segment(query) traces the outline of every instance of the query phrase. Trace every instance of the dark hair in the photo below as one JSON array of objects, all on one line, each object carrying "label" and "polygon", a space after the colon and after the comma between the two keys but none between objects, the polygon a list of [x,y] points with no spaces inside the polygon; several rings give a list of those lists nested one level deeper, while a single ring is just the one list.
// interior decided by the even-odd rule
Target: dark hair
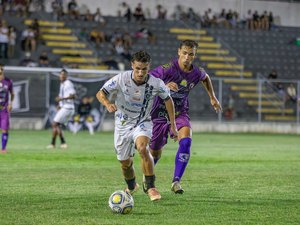
[{"label": "dark hair", "polygon": [[4,67],[4,64],[2,63],[0,63],[0,67]]},{"label": "dark hair", "polygon": [[183,48],[181,47],[186,46],[192,48],[198,48],[198,46],[197,42],[196,42],[192,40],[183,40],[180,44],[179,48]]},{"label": "dark hair", "polygon": [[66,75],[68,75],[68,73],[66,69],[62,69],[61,72],[62,72]]},{"label": "dark hair", "polygon": [[151,58],[150,54],[145,51],[141,50],[142,51],[139,51],[133,54],[131,61],[132,62],[136,61],[139,62],[145,63],[149,63],[151,62]]}]

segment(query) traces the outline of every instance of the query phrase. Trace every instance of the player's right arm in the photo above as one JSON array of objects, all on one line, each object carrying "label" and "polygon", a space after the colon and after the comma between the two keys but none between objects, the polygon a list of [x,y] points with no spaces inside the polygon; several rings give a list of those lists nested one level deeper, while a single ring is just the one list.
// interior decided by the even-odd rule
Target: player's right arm
[{"label": "player's right arm", "polygon": [[105,93],[102,89],[96,94],[96,96],[97,98],[100,103],[104,106],[105,106],[108,111],[109,112],[111,113],[117,111],[117,108],[115,104],[110,102]]},{"label": "player's right arm", "polygon": [[173,132],[173,138],[176,142],[178,137],[178,132],[175,120],[175,112],[174,105],[173,101],[171,97],[169,97],[164,101],[166,108],[166,109],[168,113],[170,123],[172,132]]},{"label": "player's right arm", "polygon": [[119,90],[119,82],[120,74],[115,76],[106,82],[105,83],[101,89],[100,89],[96,95],[97,98],[100,103],[104,106],[105,106],[108,111],[109,112],[111,113],[117,111],[117,106],[113,103],[111,103],[107,96],[109,96],[111,93],[116,92]]}]

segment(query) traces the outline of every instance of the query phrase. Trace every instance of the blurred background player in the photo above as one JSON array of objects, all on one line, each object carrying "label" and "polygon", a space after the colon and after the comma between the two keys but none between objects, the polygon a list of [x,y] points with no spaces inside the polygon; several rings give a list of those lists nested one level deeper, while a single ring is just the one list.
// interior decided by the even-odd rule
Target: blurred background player
[{"label": "blurred background player", "polygon": [[[192,140],[192,133],[189,114],[189,107],[188,96],[190,91],[201,81],[203,84],[210,98],[210,101],[216,112],[222,111],[221,105],[215,95],[210,77],[205,71],[197,66],[192,64],[195,58],[198,45],[195,41],[189,40],[183,40],[178,49],[178,58],[172,61],[168,64],[162,65],[149,72],[154,76],[162,79],[166,85],[166,86],[170,88],[175,107],[176,123],[178,130],[179,147],[175,159],[175,166],[171,189],[175,193],[181,194],[185,191],[181,188],[180,182],[190,157],[190,151]],[[154,106],[151,114],[153,122],[153,135],[150,144],[151,153],[154,159],[155,165],[159,159],[160,159],[163,147],[167,142],[169,131],[172,138],[172,131],[170,131],[170,126],[163,102],[157,97],[154,102]]]},{"label": "blurred background player", "polygon": [[11,79],[5,77],[4,72],[4,65],[0,63],[0,124],[2,131],[2,148],[1,153],[6,153],[6,146],[8,141],[9,133],[8,133],[10,125],[10,113],[12,109],[12,104],[14,97],[13,87],[13,83]]},{"label": "blurred background player", "polygon": [[92,109],[92,103],[94,99],[93,97],[89,97],[85,96],[87,97],[83,97],[79,105],[78,106],[77,113],[74,117],[73,120],[74,121],[69,123],[69,127],[71,131],[75,134],[85,126],[88,128],[90,134],[93,135],[94,133],[94,117],[91,113]]},{"label": "blurred background player", "polygon": [[67,145],[64,137],[62,129],[62,125],[65,125],[74,114],[75,110],[74,101],[76,93],[73,84],[70,80],[67,79],[68,73],[65,69],[62,69],[60,73],[60,88],[59,95],[55,98],[58,103],[58,110],[54,118],[52,125],[52,137],[51,144],[47,146],[48,149],[52,149],[55,148],[57,134],[60,138],[61,142],[61,146],[59,146],[63,149],[67,149]]},{"label": "blurred background player", "polygon": [[[153,159],[149,151],[149,142],[152,135],[152,125],[150,113],[153,103],[154,97],[159,96],[165,104],[170,120],[170,128],[177,139],[177,130],[175,122],[174,105],[168,89],[162,81],[148,74],[151,61],[150,55],[144,51],[139,51],[134,54],[131,61],[132,71],[128,71],[122,72],[107,81],[97,94],[97,98],[101,104],[103,104],[110,113],[115,112],[115,123],[114,144],[117,157],[121,164],[123,175],[128,186],[129,187],[125,190],[131,194],[137,190],[138,186],[135,180],[135,171],[133,165],[133,158],[136,148],[141,157],[141,161],[142,171],[145,178],[145,185],[144,190],[148,195],[151,201],[155,201],[161,199],[161,195],[155,187],[155,176]],[[115,103],[110,102],[107,96],[114,93],[117,95]]]}]

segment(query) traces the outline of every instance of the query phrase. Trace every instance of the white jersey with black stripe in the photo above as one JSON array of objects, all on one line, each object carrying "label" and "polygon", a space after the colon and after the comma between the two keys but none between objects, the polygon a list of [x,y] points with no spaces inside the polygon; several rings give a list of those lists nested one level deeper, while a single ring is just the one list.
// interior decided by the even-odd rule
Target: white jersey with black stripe
[{"label": "white jersey with black stripe", "polygon": [[155,96],[158,96],[163,99],[166,99],[170,97],[170,90],[166,86],[162,80],[153,76],[149,74],[147,79],[145,83],[141,85],[136,84],[133,79],[133,71],[125,71],[115,76],[106,82],[101,89],[108,95],[116,93],[116,98],[115,103],[117,107],[117,111],[115,113],[115,125],[119,128],[131,126],[134,127],[143,122],[152,120],[150,114]]}]

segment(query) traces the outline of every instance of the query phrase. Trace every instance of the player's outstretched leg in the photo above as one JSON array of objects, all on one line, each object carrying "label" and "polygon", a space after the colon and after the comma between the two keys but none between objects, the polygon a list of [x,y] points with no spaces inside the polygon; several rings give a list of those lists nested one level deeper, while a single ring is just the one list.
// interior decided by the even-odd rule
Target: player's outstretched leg
[{"label": "player's outstretched leg", "polygon": [[149,197],[151,201],[156,201],[161,199],[161,196],[159,192],[155,186],[155,175],[147,176],[143,175],[143,190]]},{"label": "player's outstretched leg", "polygon": [[3,132],[2,130],[2,149],[1,153],[4,153],[2,154],[6,153],[6,147],[8,140],[8,135],[9,137],[8,132]]},{"label": "player's outstretched leg", "polygon": [[190,156],[190,150],[192,141],[191,138],[187,137],[186,138],[182,138],[179,143],[179,147],[176,155],[175,162],[175,168],[174,173],[171,190],[175,193],[177,194],[181,194],[185,191],[181,188],[180,181],[183,175],[189,160]]}]

